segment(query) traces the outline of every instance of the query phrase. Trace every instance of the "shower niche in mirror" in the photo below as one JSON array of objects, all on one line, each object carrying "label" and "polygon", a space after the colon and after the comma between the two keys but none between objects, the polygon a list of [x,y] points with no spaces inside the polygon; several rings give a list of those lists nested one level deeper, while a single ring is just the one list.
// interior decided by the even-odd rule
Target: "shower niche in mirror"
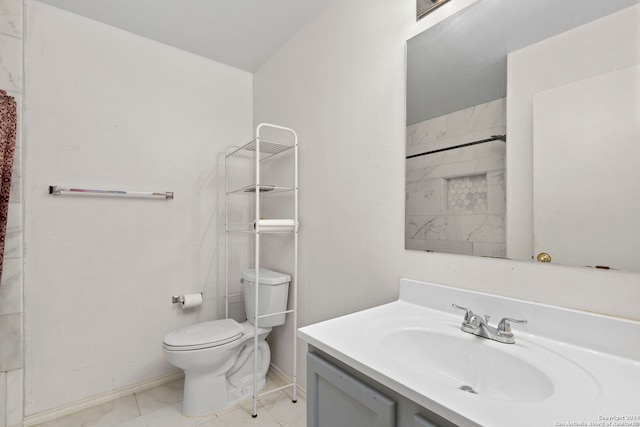
[{"label": "shower niche in mirror", "polygon": [[[640,254],[640,202],[627,195],[634,193],[632,182],[640,182],[640,71],[640,38],[636,37],[640,21],[640,0],[563,0],[479,0],[407,42],[407,99],[405,222],[405,245],[406,249],[535,261],[538,252],[550,253],[552,262],[576,266],[601,266],[640,272],[640,262],[625,254]],[[596,92],[620,91],[607,98]]]}]

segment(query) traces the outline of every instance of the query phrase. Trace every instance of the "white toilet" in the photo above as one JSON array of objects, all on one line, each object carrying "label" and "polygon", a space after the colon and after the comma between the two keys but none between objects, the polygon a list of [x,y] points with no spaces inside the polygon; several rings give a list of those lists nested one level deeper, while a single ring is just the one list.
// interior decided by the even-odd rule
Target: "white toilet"
[{"label": "white toilet", "polygon": [[[194,417],[209,414],[251,395],[253,391],[254,347],[254,328],[253,321],[255,306],[255,269],[243,271],[243,282],[245,309],[248,320],[241,324],[232,319],[215,320],[188,326],[166,335],[163,341],[163,349],[167,360],[175,366],[184,370],[185,378],[182,413],[187,416]],[[288,275],[265,269],[259,269],[259,315],[283,312],[286,308],[290,278]],[[270,350],[266,339],[273,326],[284,325],[285,313],[260,319],[258,323],[258,368],[257,372],[258,390],[264,386],[270,362]]]}]

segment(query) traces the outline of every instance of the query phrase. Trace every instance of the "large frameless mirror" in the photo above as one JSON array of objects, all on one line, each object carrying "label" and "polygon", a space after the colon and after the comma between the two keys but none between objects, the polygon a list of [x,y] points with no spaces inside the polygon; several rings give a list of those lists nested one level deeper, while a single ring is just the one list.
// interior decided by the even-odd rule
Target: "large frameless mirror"
[{"label": "large frameless mirror", "polygon": [[640,182],[640,84],[638,67],[640,63],[640,0],[536,0],[481,0],[407,41],[407,109],[405,227],[405,248],[414,250],[544,261],[563,264],[640,271],[640,202],[633,196],[635,183]]}]

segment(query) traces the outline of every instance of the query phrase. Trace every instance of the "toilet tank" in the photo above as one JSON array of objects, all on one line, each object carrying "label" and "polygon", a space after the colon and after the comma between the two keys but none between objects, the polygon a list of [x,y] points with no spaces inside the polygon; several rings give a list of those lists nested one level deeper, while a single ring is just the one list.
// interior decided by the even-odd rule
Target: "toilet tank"
[{"label": "toilet tank", "polygon": [[[259,298],[259,316],[286,311],[287,305],[289,284],[291,279],[289,275],[266,269],[259,268],[258,272],[259,288],[258,292]],[[247,269],[242,273],[245,309],[248,321],[253,324],[253,319],[255,314],[256,276],[256,269]],[[260,319],[258,326],[263,327],[271,327],[284,324],[285,320],[285,313],[273,316],[267,317]]]}]

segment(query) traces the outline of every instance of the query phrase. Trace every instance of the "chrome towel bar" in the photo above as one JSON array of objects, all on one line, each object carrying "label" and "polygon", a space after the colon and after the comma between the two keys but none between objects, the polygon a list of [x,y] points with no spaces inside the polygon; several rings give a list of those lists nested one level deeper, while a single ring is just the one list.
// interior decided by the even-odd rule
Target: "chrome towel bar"
[{"label": "chrome towel bar", "polygon": [[105,196],[126,197],[149,198],[174,199],[174,192],[146,192],[136,191],[114,190],[78,189],[80,188],[66,188],[59,186],[49,186],[49,195],[82,195]]}]

